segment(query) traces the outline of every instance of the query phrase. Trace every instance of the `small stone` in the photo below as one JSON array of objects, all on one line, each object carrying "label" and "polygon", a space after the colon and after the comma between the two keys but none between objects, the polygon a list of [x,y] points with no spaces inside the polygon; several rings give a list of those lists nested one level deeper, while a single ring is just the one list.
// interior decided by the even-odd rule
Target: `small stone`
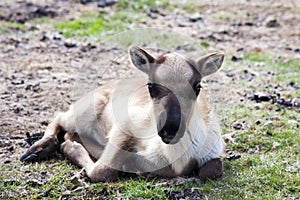
[{"label": "small stone", "polygon": [[270,96],[268,94],[261,92],[259,92],[255,94],[260,101],[269,101],[270,100]]},{"label": "small stone", "polygon": [[51,187],[50,189],[42,191],[42,196],[44,197],[48,197],[50,192],[52,189]]},{"label": "small stone", "polygon": [[290,47],[286,47],[285,50],[290,51],[294,50]]},{"label": "small stone", "polygon": [[232,124],[232,126],[234,129],[239,130],[243,128],[243,124],[239,122],[236,122]]},{"label": "small stone", "polygon": [[274,149],[280,146],[280,143],[277,142],[273,142],[272,148]]},{"label": "small stone", "polygon": [[243,59],[240,57],[232,56],[231,60],[234,62],[241,61]]},{"label": "small stone", "polygon": [[14,146],[8,146],[6,149],[6,150],[11,152],[14,151]]},{"label": "small stone", "polygon": [[223,137],[226,143],[232,142],[230,143],[235,143],[234,139],[235,135],[234,133],[226,133],[228,134],[224,134]]},{"label": "small stone", "polygon": [[273,136],[273,133],[271,131],[267,131],[266,134],[270,136]]},{"label": "small stone", "polygon": [[168,190],[164,190],[165,194],[171,199],[180,199],[184,197],[181,192],[182,191],[177,190],[179,191],[174,191],[170,190],[172,191]]},{"label": "small stone", "polygon": [[66,42],[65,41],[64,46],[68,48],[72,48],[76,47],[76,44],[71,42]]},{"label": "small stone", "polygon": [[40,39],[40,41],[44,42],[49,40],[49,38],[45,35],[43,34]]},{"label": "small stone", "polygon": [[40,186],[44,185],[42,184],[44,183],[36,179],[31,179],[33,180],[28,180],[27,179],[26,184],[32,187]]},{"label": "small stone", "polygon": [[25,81],[23,80],[13,80],[11,83],[14,85],[20,85],[25,83]]},{"label": "small stone", "polygon": [[278,104],[283,105],[285,102],[286,101],[282,98],[278,98],[277,101]]},{"label": "small stone", "polygon": [[226,156],[226,159],[229,160],[233,160],[241,158],[241,155],[239,154],[231,153],[230,155]]},{"label": "small stone", "polygon": [[300,107],[300,98],[293,98],[292,101],[291,101],[293,106],[296,107]]},{"label": "small stone", "polygon": [[203,20],[202,16],[198,13],[195,13],[195,14],[189,17],[189,21],[193,22],[202,21]]},{"label": "small stone", "polygon": [[105,1],[100,1],[97,6],[102,8],[106,7],[111,6],[118,2],[118,0],[103,0]]},{"label": "small stone", "polygon": [[279,27],[280,25],[276,19],[272,19],[270,20],[266,23],[266,27],[271,28]]},{"label": "small stone", "polygon": [[280,107],[276,107],[275,110],[277,112],[281,111],[281,108]]},{"label": "small stone", "polygon": [[8,164],[11,163],[11,160],[7,159],[4,161],[4,164]]},{"label": "small stone", "polygon": [[265,122],[263,126],[267,128],[269,128],[273,126],[273,122],[272,121],[269,121]]},{"label": "small stone", "polygon": [[265,93],[261,92],[257,92],[253,94],[249,99],[257,102],[268,101],[272,100],[271,99],[271,96]]},{"label": "small stone", "polygon": [[290,100],[286,100],[285,102],[285,106],[290,107],[294,106],[293,105],[292,100],[288,99]]},{"label": "small stone", "polygon": [[247,26],[254,26],[255,25],[254,22],[252,22],[248,21],[250,22],[245,22],[244,25]]},{"label": "small stone", "polygon": [[270,116],[270,120],[275,121],[280,121],[280,117],[275,115],[276,116]]},{"label": "small stone", "polygon": [[295,82],[291,81],[289,84],[289,86],[294,87],[295,86]]},{"label": "small stone", "polygon": [[257,179],[259,180],[261,184],[265,184],[265,181],[261,178]]}]

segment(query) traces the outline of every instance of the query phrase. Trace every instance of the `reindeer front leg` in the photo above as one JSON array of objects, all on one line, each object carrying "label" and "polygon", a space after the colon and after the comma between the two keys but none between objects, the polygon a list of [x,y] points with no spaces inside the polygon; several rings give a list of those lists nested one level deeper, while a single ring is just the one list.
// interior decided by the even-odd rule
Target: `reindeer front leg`
[{"label": "reindeer front leg", "polygon": [[90,158],[89,154],[85,148],[80,144],[76,142],[67,141],[62,144],[62,151],[66,157],[74,163],[82,167],[86,170],[88,176],[92,182],[98,182],[113,181],[117,179],[119,170],[126,159],[128,152],[121,147],[126,146],[126,135],[117,128],[113,128],[109,134],[110,138],[102,153],[100,158],[95,162]]}]

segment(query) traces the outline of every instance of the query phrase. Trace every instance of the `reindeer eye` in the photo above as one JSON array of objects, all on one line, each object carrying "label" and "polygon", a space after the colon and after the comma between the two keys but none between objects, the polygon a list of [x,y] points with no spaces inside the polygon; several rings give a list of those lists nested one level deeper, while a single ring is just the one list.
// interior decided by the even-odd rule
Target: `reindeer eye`
[{"label": "reindeer eye", "polygon": [[161,94],[161,86],[155,83],[149,83],[147,84],[149,93],[151,97],[152,98],[156,98],[160,96]]},{"label": "reindeer eye", "polygon": [[147,84],[148,86],[148,91],[149,91],[151,98],[153,95],[153,83],[149,83]]},{"label": "reindeer eye", "polygon": [[198,96],[200,92],[202,87],[200,83],[197,83],[195,87],[194,86],[194,90],[197,97]]}]

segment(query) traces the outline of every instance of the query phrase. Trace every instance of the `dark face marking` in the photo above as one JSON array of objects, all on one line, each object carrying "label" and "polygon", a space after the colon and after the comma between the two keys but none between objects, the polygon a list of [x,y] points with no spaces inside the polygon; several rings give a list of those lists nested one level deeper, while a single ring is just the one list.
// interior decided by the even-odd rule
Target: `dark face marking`
[{"label": "dark face marking", "polygon": [[[151,76],[149,77],[148,90],[150,95],[154,102],[154,107],[157,119],[157,126],[158,134],[164,143],[169,144],[175,144],[182,138],[186,129],[186,117],[190,114],[192,102],[195,101],[200,92],[201,88],[200,82],[201,80],[201,76],[197,70],[195,62],[186,58],[174,56],[168,57],[168,55],[164,55],[157,58],[155,62],[155,66]],[[177,80],[181,83],[177,86]]]},{"label": "dark face marking", "polygon": [[181,113],[181,109],[180,104],[177,98],[172,91],[165,87],[156,83],[148,83],[148,88],[150,95],[153,100],[155,104],[159,104],[163,109],[158,111],[159,115],[158,116],[158,122],[157,126],[158,134],[162,139],[163,142],[167,144],[172,144],[177,143],[182,136],[185,130],[185,126],[184,119],[183,115]]}]

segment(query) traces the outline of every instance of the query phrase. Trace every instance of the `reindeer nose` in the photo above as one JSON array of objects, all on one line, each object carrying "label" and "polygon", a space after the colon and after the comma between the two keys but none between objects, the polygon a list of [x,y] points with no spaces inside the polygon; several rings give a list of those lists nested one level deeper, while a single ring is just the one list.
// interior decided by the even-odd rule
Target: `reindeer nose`
[{"label": "reindeer nose", "polygon": [[162,129],[158,131],[158,134],[161,138],[164,143],[169,144],[174,144],[178,142],[183,135],[185,130],[185,125],[182,115],[181,118],[177,119],[179,118],[167,119],[167,120]]},{"label": "reindeer nose", "polygon": [[161,129],[158,133],[158,134],[160,137],[164,137],[168,136],[168,133],[165,129]]},{"label": "reindeer nose", "polygon": [[158,134],[161,138],[164,143],[169,144],[171,143],[175,136],[175,134],[168,134],[168,132],[164,129],[163,129],[159,131]]}]

